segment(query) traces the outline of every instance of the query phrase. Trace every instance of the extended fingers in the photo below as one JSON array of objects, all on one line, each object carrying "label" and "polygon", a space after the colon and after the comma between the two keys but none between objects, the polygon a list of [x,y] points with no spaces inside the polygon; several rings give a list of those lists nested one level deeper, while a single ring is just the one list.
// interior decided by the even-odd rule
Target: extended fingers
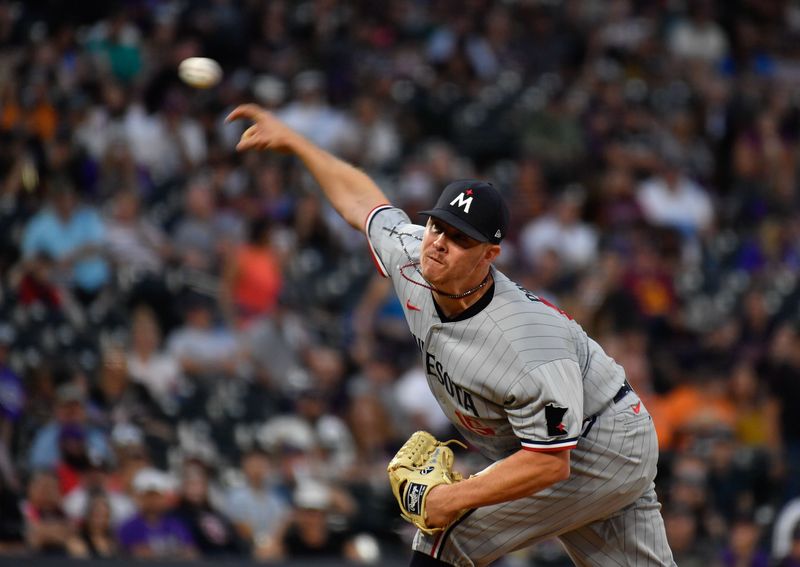
[{"label": "extended fingers", "polygon": [[237,107],[227,116],[226,121],[230,122],[239,119],[246,119],[254,121],[242,134],[236,148],[237,152],[253,149],[259,149],[263,150],[270,149],[286,153],[285,139],[291,136],[287,134],[287,128],[269,112],[255,104],[244,104]]},{"label": "extended fingers", "polygon": [[261,147],[264,143],[264,137],[259,135],[259,127],[257,124],[253,124],[244,131],[236,147],[237,151],[241,151]]},{"label": "extended fingers", "polygon": [[254,137],[246,138],[243,135],[236,147],[236,150],[239,151],[247,150],[261,147],[264,145],[263,141],[259,141],[258,138]]},{"label": "extended fingers", "polygon": [[255,120],[258,118],[260,114],[264,112],[262,108],[255,104],[249,103],[248,104],[238,105],[226,118],[226,122],[230,122],[241,118]]}]

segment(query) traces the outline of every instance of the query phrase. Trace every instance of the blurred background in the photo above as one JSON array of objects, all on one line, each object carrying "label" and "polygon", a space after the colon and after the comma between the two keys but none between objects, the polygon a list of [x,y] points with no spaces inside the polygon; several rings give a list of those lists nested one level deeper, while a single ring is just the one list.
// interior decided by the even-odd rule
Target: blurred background
[{"label": "blurred background", "polygon": [[[297,0],[80,0],[0,0],[0,556],[118,558],[303,562],[312,559],[404,564],[413,530],[400,520],[385,475],[386,462],[412,431],[422,428],[444,437],[454,434],[429,393],[419,358],[390,285],[374,273],[363,237],[339,220],[305,171],[290,157],[233,152],[244,125],[223,123],[235,104],[256,101],[320,145],[365,169],[414,220],[452,179],[480,176],[502,188],[514,214],[499,265],[513,279],[566,310],[620,362],[657,423],[661,452],[657,487],[671,544],[679,566],[800,566],[800,191],[800,3],[796,0]],[[177,80],[176,65],[188,56],[212,56],[224,66],[224,80],[212,90],[193,90]],[[509,566],[570,566],[557,542],[547,542],[503,560]],[[458,466],[468,473],[486,465],[475,452],[457,451]]]}]

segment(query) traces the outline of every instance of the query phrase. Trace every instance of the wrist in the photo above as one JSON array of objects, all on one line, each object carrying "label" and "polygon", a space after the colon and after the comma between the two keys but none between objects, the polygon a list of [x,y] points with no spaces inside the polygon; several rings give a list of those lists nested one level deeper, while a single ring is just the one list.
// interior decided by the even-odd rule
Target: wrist
[{"label": "wrist", "polygon": [[459,491],[456,484],[442,484],[435,487],[431,492],[436,492],[436,497],[437,504],[443,512],[449,515],[455,513],[461,509],[462,507],[458,505],[458,495]]},{"label": "wrist", "polygon": [[296,132],[290,131],[287,132],[283,141],[284,148],[289,153],[297,156],[302,159],[307,152],[312,152],[316,147],[307,138]]}]

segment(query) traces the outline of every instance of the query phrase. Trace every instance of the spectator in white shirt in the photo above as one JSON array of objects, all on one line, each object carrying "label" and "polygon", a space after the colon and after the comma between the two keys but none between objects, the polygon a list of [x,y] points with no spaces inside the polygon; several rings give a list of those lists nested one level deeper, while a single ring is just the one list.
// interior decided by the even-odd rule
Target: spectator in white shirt
[{"label": "spectator in white shirt", "polygon": [[787,502],[779,512],[776,519],[773,530],[772,549],[773,557],[777,560],[781,560],[790,555],[795,544],[794,542],[800,540],[800,498],[796,498]]},{"label": "spectator in white shirt", "polygon": [[361,96],[355,102],[353,106],[354,119],[346,130],[343,151],[357,164],[367,169],[374,170],[380,170],[392,165],[398,158],[400,154],[400,138],[395,123],[383,115],[379,102],[375,97],[367,96]]},{"label": "spectator in white shirt", "polygon": [[290,509],[289,505],[276,488],[273,479],[274,475],[271,469],[270,457],[258,446],[254,445],[242,454],[240,465],[243,476],[243,482],[230,488],[226,495],[228,517],[232,520],[240,537],[253,544],[255,556],[259,556],[261,548],[269,548],[273,543],[273,539],[288,518]]},{"label": "spectator in white shirt", "polygon": [[710,227],[713,220],[713,210],[711,198],[702,187],[684,173],[677,156],[670,154],[662,158],[662,167],[660,173],[641,183],[637,190],[637,200],[647,221],[652,225],[676,229],[687,237],[692,237]]},{"label": "spectator in white shirt", "polygon": [[226,327],[215,326],[212,299],[197,294],[187,298],[184,325],[172,332],[167,343],[169,353],[177,358],[184,374],[193,377],[232,377],[237,375],[240,364],[239,346],[235,336]]},{"label": "spectator in white shirt", "polygon": [[242,240],[244,224],[241,220],[225,213],[217,208],[215,191],[209,176],[202,172],[190,178],[185,190],[182,215],[172,229],[171,240],[174,247],[175,255],[183,267],[201,272],[214,273],[220,268],[220,260],[231,251],[234,245]]},{"label": "spectator in white shirt", "polygon": [[172,354],[161,349],[161,332],[154,313],[148,308],[143,306],[138,308],[133,315],[131,329],[131,343],[127,355],[127,368],[132,381],[142,384],[167,414],[171,414],[176,407],[185,384],[178,359]]},{"label": "spectator in white shirt", "polygon": [[157,274],[162,272],[165,260],[169,253],[168,241],[164,233],[140,214],[140,198],[134,189],[123,189],[115,195],[106,222],[105,244],[108,254],[118,268],[123,267],[138,274],[151,273]]},{"label": "spectator in white shirt", "polygon": [[394,391],[398,406],[407,414],[409,424],[415,429],[423,429],[439,436],[446,435],[450,425],[448,418],[441,409],[435,397],[431,392],[427,380],[427,376],[420,364],[416,364],[403,373],[394,385]]},{"label": "spectator in white shirt", "polygon": [[532,221],[522,230],[519,243],[522,255],[530,267],[536,265],[548,251],[555,251],[567,271],[574,271],[586,268],[596,256],[597,246],[597,234],[591,226],[581,220],[581,216],[585,197],[585,190],[577,184],[566,188],[558,198],[552,212]]},{"label": "spectator in white shirt", "polygon": [[314,70],[307,70],[298,74],[293,83],[293,89],[295,93],[295,100],[277,113],[278,117],[288,125],[324,149],[337,153],[340,151],[349,126],[347,117],[330,106],[325,99],[324,84],[324,76],[321,72]]},{"label": "spectator in white shirt", "polygon": [[678,58],[694,61],[703,61],[711,64],[719,62],[729,53],[729,43],[723,29],[713,18],[713,3],[709,0],[695,0],[689,4],[689,17],[676,23],[668,35],[668,43],[670,51]]},{"label": "spectator in white shirt", "polygon": [[132,499],[122,490],[114,484],[111,474],[111,463],[97,458],[90,458],[90,466],[82,475],[80,484],[66,495],[63,502],[65,512],[73,521],[78,522],[85,520],[89,502],[94,495],[101,494],[107,498],[110,507],[111,519],[112,524],[117,527],[136,513],[136,506]]}]

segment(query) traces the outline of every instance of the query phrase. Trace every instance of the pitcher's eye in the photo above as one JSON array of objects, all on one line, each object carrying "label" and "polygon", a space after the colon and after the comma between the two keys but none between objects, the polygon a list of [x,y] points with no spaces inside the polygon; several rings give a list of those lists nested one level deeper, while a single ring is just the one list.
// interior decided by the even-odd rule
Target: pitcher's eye
[{"label": "pitcher's eye", "polygon": [[465,234],[460,232],[456,232],[450,239],[459,246],[463,248],[471,248],[479,244],[479,241]]}]

